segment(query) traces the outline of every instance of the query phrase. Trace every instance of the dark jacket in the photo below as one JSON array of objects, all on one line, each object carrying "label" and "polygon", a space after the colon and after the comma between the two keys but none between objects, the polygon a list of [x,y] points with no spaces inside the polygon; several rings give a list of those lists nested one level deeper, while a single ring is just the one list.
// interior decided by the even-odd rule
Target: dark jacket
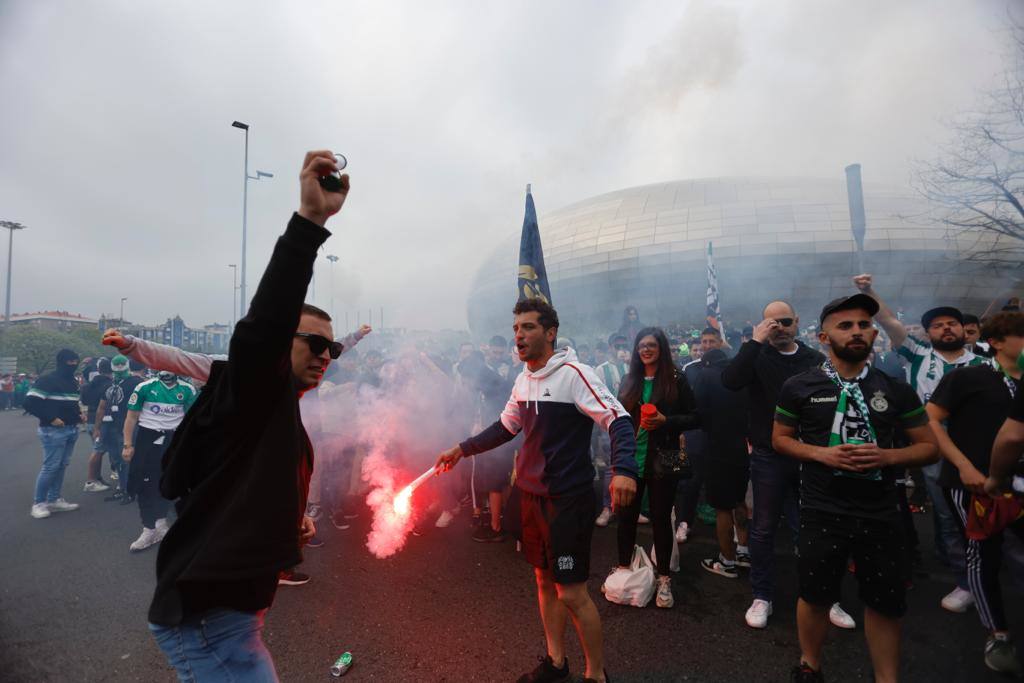
[{"label": "dark jacket", "polygon": [[104,374],[98,374],[81,389],[80,400],[83,405],[88,409],[90,419],[94,419],[99,403],[103,398],[112,381],[112,376]]},{"label": "dark jacket", "polygon": [[81,422],[81,414],[79,406],[79,396],[80,388],[72,367],[67,366],[67,362],[77,358],[76,354],[68,350],[61,350],[57,355],[57,370],[40,377],[27,393],[23,409],[37,418],[41,427],[49,427],[55,419],[61,419],[66,426],[76,425]]},{"label": "dark jacket", "polygon": [[290,353],[317,250],[331,233],[296,214],[278,241],[246,316],[236,324],[227,361],[214,361],[207,385],[177,430],[162,464],[161,495],[177,502],[178,519],[161,543],[157,560],[157,584],[148,619],[160,625],[178,625],[185,618],[216,607],[253,611],[269,607],[276,591],[278,572],[301,562],[299,532],[313,466],[313,451],[299,414],[299,394],[291,368]]},{"label": "dark jacket", "polygon": [[747,389],[749,393],[750,417],[750,435],[753,446],[771,450],[771,436],[778,397],[783,383],[789,378],[822,363],[824,355],[797,341],[797,352],[789,356],[782,354],[769,344],[762,344],[752,339],[742,345],[738,353],[723,370],[721,377],[724,387],[734,391]]},{"label": "dark jacket", "polygon": [[[648,456],[645,461],[645,477],[652,474],[648,466],[654,460],[653,456],[659,449],[674,450],[679,449],[679,436],[685,431],[700,428],[700,418],[697,412],[695,397],[687,378],[683,373],[676,373],[677,397],[671,401],[663,397],[653,402],[660,413],[666,416],[666,422],[662,427],[648,433]],[[629,411],[633,426],[634,433],[639,429],[640,417],[640,402],[633,406],[625,406]]]},{"label": "dark jacket", "polygon": [[749,432],[749,409],[746,389],[737,392],[726,388],[722,382],[722,372],[731,362],[721,350],[713,350],[708,352],[694,368],[691,376],[701,428],[708,440],[708,453],[710,457],[733,461],[745,459],[748,455],[746,440]]}]

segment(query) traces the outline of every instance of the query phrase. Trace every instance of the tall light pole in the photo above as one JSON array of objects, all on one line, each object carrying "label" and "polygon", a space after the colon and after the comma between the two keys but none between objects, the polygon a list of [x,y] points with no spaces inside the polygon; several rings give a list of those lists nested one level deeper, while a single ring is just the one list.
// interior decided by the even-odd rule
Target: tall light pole
[{"label": "tall light pole", "polygon": [[[335,317],[334,304],[334,265],[340,259],[337,255],[329,254],[325,257],[331,263],[330,274],[330,287],[331,291],[330,302],[330,312],[332,319]],[[349,330],[344,330],[346,334]]]},{"label": "tall light pole", "polygon": [[119,324],[123,327],[125,322],[124,315],[124,305],[127,300],[127,297],[122,297],[120,300],[120,317]]},{"label": "tall light pole", "polygon": [[237,282],[237,274],[238,276],[237,264],[228,264],[228,267],[233,270],[232,310],[230,327],[232,331],[235,324],[235,298],[238,287]]},{"label": "tall light pole", "polygon": [[240,317],[245,315],[246,297],[246,255],[247,233],[247,189],[249,180],[258,180],[265,177],[272,178],[274,174],[260,171],[254,176],[250,176],[248,172],[248,141],[249,125],[235,120],[231,125],[245,131],[244,177],[243,190],[243,215],[242,238],[241,267],[241,277],[239,311]]},{"label": "tall light pole", "polygon": [[17,222],[2,220],[0,223],[0,227],[8,229],[9,233],[8,261],[7,266],[6,291],[6,299],[4,325],[5,330],[10,323],[11,311],[11,293],[12,271],[13,239],[13,234],[15,230],[25,229],[27,227]]}]

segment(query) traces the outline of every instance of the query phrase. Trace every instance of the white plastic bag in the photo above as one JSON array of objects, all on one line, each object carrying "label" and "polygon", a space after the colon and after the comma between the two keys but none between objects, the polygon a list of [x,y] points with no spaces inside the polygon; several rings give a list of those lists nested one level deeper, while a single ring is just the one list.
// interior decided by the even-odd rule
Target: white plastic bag
[{"label": "white plastic bag", "polygon": [[608,576],[602,589],[607,600],[616,604],[643,607],[651,600],[655,591],[655,577],[654,568],[648,556],[640,546],[635,545],[630,567],[617,569]]},{"label": "white plastic bag", "polygon": [[[673,535],[672,548],[670,560],[670,571],[677,572],[680,570],[680,558],[678,544]],[[652,543],[650,551],[651,562],[656,566],[657,562],[655,547]]]}]

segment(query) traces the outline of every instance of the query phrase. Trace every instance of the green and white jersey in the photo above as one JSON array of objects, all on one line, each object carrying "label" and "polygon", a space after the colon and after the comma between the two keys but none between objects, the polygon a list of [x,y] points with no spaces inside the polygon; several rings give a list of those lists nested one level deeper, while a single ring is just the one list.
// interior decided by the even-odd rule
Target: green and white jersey
[{"label": "green and white jersey", "polygon": [[923,404],[929,400],[945,373],[959,367],[979,365],[986,361],[965,349],[962,355],[952,362],[948,362],[927,343],[912,336],[908,335],[897,353],[909,362],[907,369],[908,381],[917,393]]},{"label": "green and white jersey", "polygon": [[148,429],[164,431],[177,429],[185,413],[192,405],[196,398],[196,390],[189,384],[179,380],[169,387],[155,377],[137,385],[128,402],[128,410],[140,412],[139,425]]}]

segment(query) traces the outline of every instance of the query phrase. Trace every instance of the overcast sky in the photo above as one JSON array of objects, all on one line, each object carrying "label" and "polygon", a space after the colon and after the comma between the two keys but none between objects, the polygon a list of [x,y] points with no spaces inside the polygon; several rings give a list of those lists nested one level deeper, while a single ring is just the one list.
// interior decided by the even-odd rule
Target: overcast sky
[{"label": "overcast sky", "polygon": [[[29,226],[15,237],[13,311],[59,308],[92,316],[117,313],[123,296],[128,319],[153,324],[179,313],[192,326],[230,320],[233,264],[240,260],[243,133],[229,126],[235,118],[250,124],[250,170],[272,171],[274,179],[249,183],[249,296],[297,200],[299,167],[306,149],[329,147],[348,156],[353,189],[342,214],[331,221],[326,253],[339,255],[334,281],[334,308],[343,327],[345,311],[384,309],[386,326],[464,328],[468,288],[481,257],[522,226],[524,185],[532,181],[539,214],[603,192],[662,180],[733,175],[841,176],[844,165],[859,160],[866,181],[907,185],[912,159],[932,157],[945,138],[943,122],[978,101],[976,95],[998,79],[1006,51],[1006,0],[850,0],[441,2],[136,2],[0,0],[0,217]],[[317,268],[317,304],[330,308],[330,265],[322,256]]]}]

